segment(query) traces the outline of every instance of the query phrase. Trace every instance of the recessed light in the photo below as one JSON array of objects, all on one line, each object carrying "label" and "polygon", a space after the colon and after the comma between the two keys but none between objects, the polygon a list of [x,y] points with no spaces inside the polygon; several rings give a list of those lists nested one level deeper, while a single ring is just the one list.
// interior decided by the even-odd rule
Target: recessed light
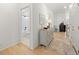
[{"label": "recessed light", "polygon": [[64,8],[67,8],[65,5]]},{"label": "recessed light", "polygon": [[72,8],[73,6],[73,4],[69,5],[69,8]]}]

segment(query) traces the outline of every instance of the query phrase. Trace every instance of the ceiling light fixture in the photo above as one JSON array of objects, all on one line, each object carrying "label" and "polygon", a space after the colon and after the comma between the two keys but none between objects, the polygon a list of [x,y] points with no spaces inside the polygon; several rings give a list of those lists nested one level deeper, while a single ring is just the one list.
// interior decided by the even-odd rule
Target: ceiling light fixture
[{"label": "ceiling light fixture", "polygon": [[74,4],[75,3],[73,3],[69,5],[69,8],[72,8]]},{"label": "ceiling light fixture", "polygon": [[73,5],[69,5],[69,8],[72,8]]}]

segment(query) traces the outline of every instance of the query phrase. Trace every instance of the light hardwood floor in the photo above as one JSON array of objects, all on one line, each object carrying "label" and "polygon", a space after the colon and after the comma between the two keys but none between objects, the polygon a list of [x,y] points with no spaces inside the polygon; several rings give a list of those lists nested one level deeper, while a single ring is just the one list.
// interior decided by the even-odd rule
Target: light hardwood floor
[{"label": "light hardwood floor", "polygon": [[58,51],[64,54],[65,55],[72,55],[76,54],[73,48],[72,49],[72,44],[71,44],[69,39],[66,39],[65,33],[63,32],[54,32],[54,39],[51,44],[51,48],[56,50],[57,51]]},{"label": "light hardwood floor", "polygon": [[62,54],[57,52],[57,51],[50,49],[42,47],[39,47],[33,50],[32,50],[28,48],[24,45],[21,43],[17,44],[17,45],[6,49],[0,52],[0,55],[50,55],[54,54],[52,55],[60,54]]},{"label": "light hardwood floor", "polygon": [[69,42],[67,42],[69,41],[65,39],[65,33],[63,32],[59,33],[61,32],[57,32],[55,33],[54,34],[54,39],[51,45],[52,45],[52,48],[45,47],[47,48],[43,47],[39,47],[33,50],[30,49],[26,46],[21,43],[18,44],[12,47],[6,49],[2,51],[0,51],[0,55],[59,55],[70,54],[74,54],[74,52]]}]

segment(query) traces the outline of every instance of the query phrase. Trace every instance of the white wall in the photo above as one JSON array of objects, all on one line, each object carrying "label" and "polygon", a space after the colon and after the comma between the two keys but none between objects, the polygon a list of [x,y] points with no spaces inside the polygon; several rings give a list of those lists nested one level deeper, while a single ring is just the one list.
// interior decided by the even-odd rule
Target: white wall
[{"label": "white wall", "polygon": [[4,49],[13,45],[19,42],[20,38],[19,37],[19,25],[18,12],[18,5],[16,4],[8,4],[4,3],[6,4],[0,4],[0,50]]},{"label": "white wall", "polygon": [[40,21],[41,22],[43,22],[42,26],[43,24],[43,26],[47,26],[48,22],[50,22],[53,29],[53,22],[54,18],[53,11],[52,11],[49,9],[48,8],[46,5],[46,4],[41,3],[39,7],[40,12],[39,10],[40,14],[40,18],[41,16]]},{"label": "white wall", "polygon": [[32,33],[31,36],[32,41],[31,39],[31,48],[33,49],[37,47],[38,47],[39,43],[39,4],[32,4],[32,8],[31,19],[32,19],[31,22],[32,26],[31,24],[32,27],[31,28]]},{"label": "white wall", "polygon": [[79,51],[79,28],[78,30],[79,24],[79,6],[74,5],[70,10],[69,8],[70,13],[69,18],[70,27],[71,31],[70,30],[71,34],[71,40],[75,46],[77,50],[78,49]]}]

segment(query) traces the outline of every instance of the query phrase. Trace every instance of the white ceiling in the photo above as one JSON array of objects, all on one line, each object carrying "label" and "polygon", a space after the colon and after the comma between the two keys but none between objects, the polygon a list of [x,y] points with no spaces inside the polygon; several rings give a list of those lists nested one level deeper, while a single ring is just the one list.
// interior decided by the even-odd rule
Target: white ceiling
[{"label": "white ceiling", "polygon": [[68,6],[67,7],[71,4],[69,3],[45,3],[47,7],[53,11],[55,13],[60,13],[65,12],[65,10],[64,6]]}]

